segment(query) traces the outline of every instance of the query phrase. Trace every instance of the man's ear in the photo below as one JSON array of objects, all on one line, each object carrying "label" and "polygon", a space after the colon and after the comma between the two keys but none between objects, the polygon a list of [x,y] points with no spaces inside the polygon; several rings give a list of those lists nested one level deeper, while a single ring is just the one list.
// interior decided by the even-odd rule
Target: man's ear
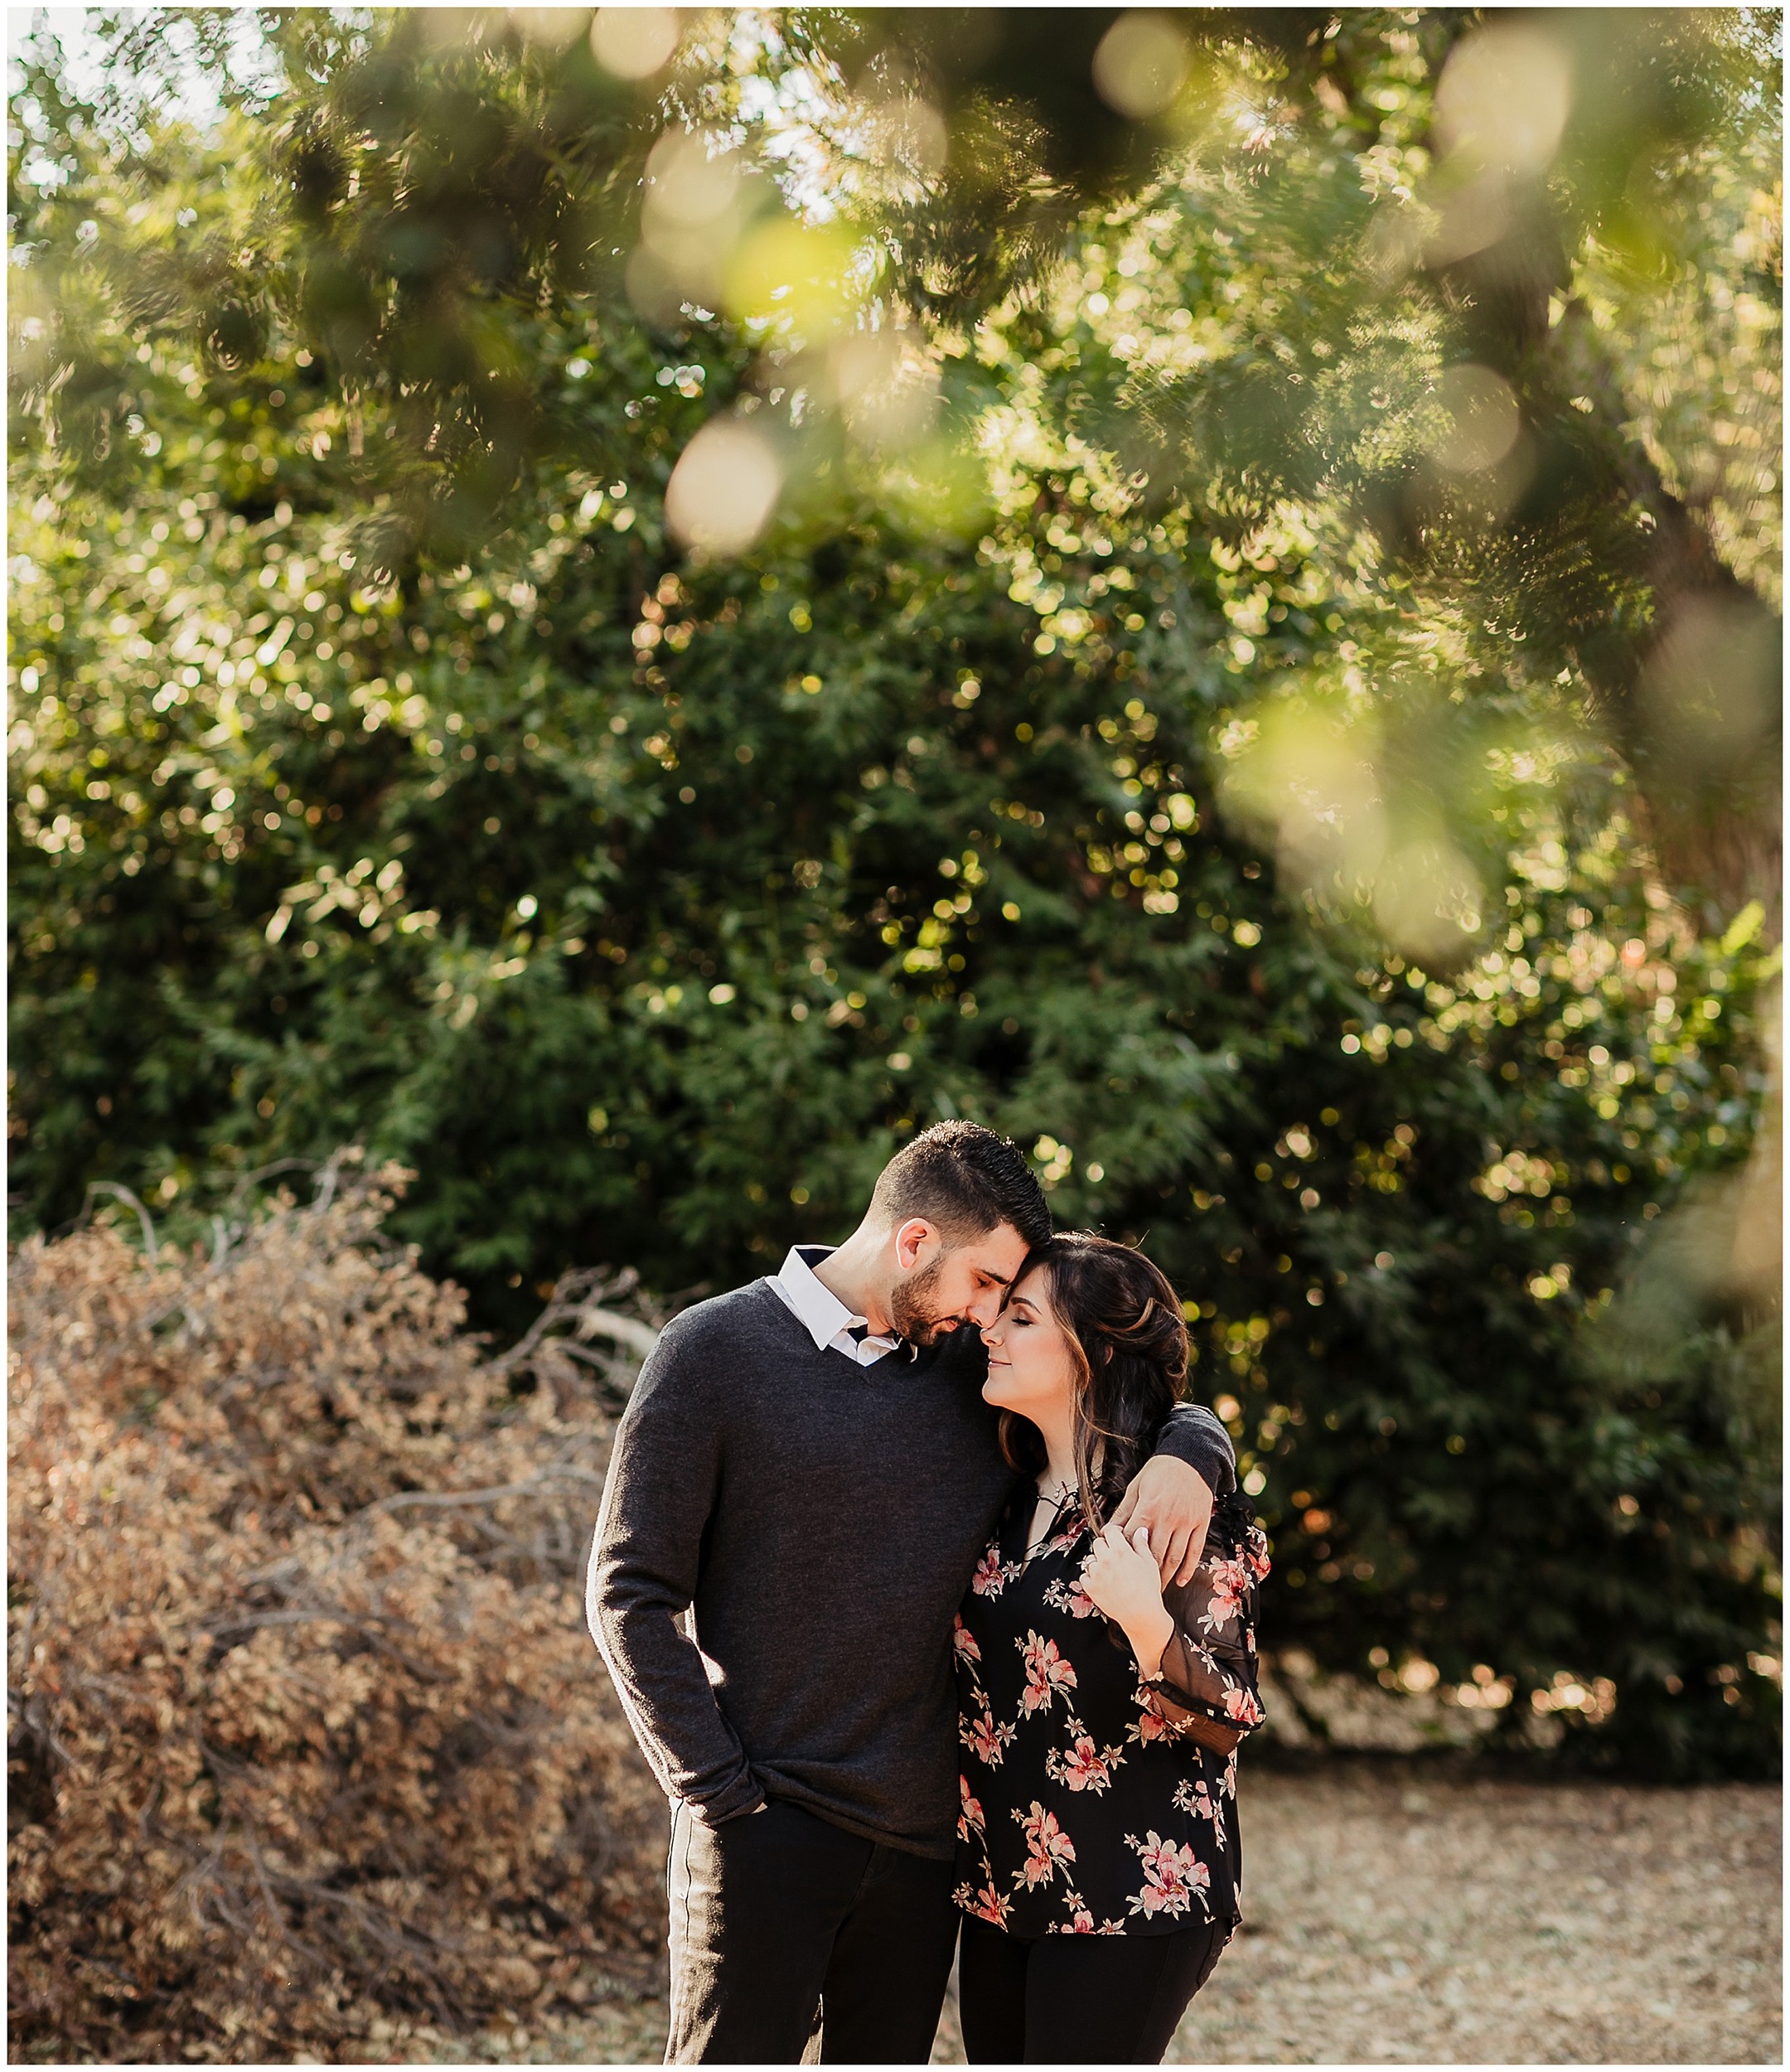
[{"label": "man's ear", "polygon": [[939,1237],[938,1231],[925,1218],[913,1216],[899,1225],[894,1233],[897,1265],[902,1272],[912,1271],[927,1247],[929,1241],[936,1244]]}]

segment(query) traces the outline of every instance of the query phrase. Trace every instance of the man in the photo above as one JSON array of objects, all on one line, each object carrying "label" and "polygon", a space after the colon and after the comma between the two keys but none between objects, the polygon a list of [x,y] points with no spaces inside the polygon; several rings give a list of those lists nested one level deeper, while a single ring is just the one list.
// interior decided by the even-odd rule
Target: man
[{"label": "man", "polygon": [[[671,2062],[796,2062],[821,2018],[823,2058],[837,2063],[927,2060],[957,1933],[950,1895],[958,1798],[952,1623],[975,1562],[1014,1482],[980,1392],[986,1358],[980,1337],[1051,1218],[1018,1147],[975,1124],[953,1121],[921,1134],[884,1169],[859,1228],[839,1248],[795,1247],[778,1275],[692,1307],[666,1326],[619,1426],[588,1573],[588,1621],[644,1752],[674,1805],[670,1863]],[[1183,1409],[1128,1494],[1121,1520],[1149,1527],[1169,1575],[1192,1574],[1217,1489],[1235,1474],[1229,1439],[1211,1412]]]}]

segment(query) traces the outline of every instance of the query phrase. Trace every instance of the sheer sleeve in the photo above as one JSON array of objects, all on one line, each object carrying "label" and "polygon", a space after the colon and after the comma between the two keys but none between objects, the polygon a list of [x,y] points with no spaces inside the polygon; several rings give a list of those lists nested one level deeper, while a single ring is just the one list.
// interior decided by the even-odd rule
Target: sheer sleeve
[{"label": "sheer sleeve", "polygon": [[1175,1736],[1226,1754],[1265,1719],[1258,1686],[1256,1638],[1258,1591],[1270,1566],[1265,1532],[1240,1497],[1226,1496],[1216,1508],[1200,1565],[1188,1585],[1168,1589],[1164,1601],[1174,1621],[1174,1632],[1163,1654],[1159,1679],[1139,1686],[1146,1707]]}]

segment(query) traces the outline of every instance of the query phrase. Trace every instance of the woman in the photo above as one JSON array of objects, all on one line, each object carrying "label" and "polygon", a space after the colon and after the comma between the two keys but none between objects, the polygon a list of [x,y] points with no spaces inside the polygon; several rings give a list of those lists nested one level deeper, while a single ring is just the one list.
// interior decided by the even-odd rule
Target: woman
[{"label": "woman", "polygon": [[1235,1796],[1235,1748],[1261,1717],[1254,1656],[1254,1596],[1268,1566],[1263,1532],[1234,1492],[1220,1499],[1194,1580],[1164,1593],[1145,1532],[1131,1540],[1105,1521],[1185,1384],[1188,1346],[1180,1305],[1162,1273],[1139,1253],[1091,1234],[1061,1234],[1032,1252],[999,1321],[988,1329],[987,1400],[1002,1409],[1001,1442],[1016,1470],[1029,1471],[985,1552],[959,1617],[955,1635],[963,1760],[956,1900],[964,1915],[959,1976],[963,2037],[970,2062],[1157,2062],[1239,1920],[1240,1861]]}]

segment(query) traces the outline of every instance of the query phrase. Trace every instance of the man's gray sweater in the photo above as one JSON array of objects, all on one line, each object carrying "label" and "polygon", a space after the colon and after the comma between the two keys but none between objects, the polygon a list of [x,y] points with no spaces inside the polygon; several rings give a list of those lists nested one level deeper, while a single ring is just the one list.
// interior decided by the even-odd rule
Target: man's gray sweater
[{"label": "man's gray sweater", "polygon": [[[953,1617],[1016,1478],[997,1445],[996,1415],[981,1399],[985,1348],[968,1329],[861,1367],[815,1340],[765,1280],[686,1310],[669,1324],[646,1363],[618,1430],[588,1571],[588,1619],[637,1738],[663,1789],[714,1823],[753,1811],[766,1797],[792,1800],[847,1831],[933,1858],[951,1855],[957,1815],[955,1707],[951,1661]],[[1159,1448],[1190,1463],[1219,1493],[1235,1483],[1229,1435],[1209,1411],[1184,1406],[1173,1416]],[[675,1623],[688,1607],[694,1612],[694,1639]]]}]

